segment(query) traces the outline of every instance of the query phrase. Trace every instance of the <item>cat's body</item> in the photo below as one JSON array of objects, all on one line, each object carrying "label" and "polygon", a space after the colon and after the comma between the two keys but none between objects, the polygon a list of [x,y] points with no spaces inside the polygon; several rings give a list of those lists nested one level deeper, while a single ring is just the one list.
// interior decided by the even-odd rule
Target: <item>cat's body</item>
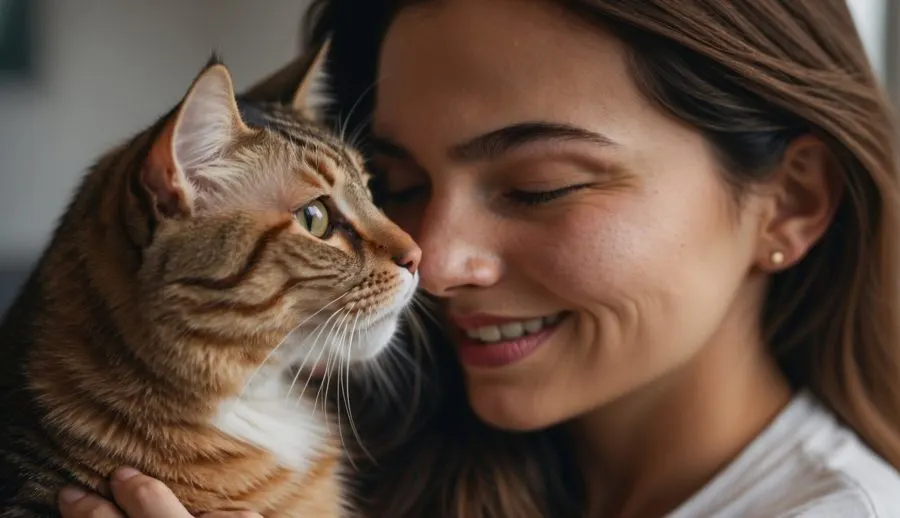
[{"label": "cat's body", "polygon": [[344,377],[350,361],[372,357],[388,346],[400,313],[414,292],[417,248],[409,237],[376,210],[366,190],[361,159],[329,133],[299,115],[306,84],[298,84],[294,108],[235,101],[227,69],[215,63],[204,69],[181,104],[152,128],[102,158],[85,179],[40,262],[0,327],[0,518],[56,516],[56,494],[64,483],[77,482],[107,494],[105,481],[117,466],[130,465],[166,482],[192,512],[249,508],[270,517],[342,516],[341,444],[312,389],[303,394],[307,378],[293,376],[292,365],[326,364]]}]

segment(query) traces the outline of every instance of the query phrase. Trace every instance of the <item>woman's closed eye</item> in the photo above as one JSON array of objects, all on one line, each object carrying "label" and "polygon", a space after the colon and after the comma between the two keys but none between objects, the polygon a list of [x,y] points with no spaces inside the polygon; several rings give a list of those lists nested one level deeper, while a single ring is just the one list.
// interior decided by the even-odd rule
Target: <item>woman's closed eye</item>
[{"label": "woman's closed eye", "polygon": [[[507,201],[516,205],[531,207],[547,204],[580,190],[590,187],[591,183],[581,183],[554,189],[539,190],[527,189],[510,189],[502,195]],[[393,188],[388,188],[383,191],[382,198],[385,204],[395,206],[400,206],[418,203],[429,196],[430,186],[426,183]]]},{"label": "woman's closed eye", "polygon": [[593,184],[587,183],[576,184],[550,190],[531,190],[513,189],[505,194],[506,199],[515,204],[527,206],[535,206],[545,204],[564,197],[567,195],[591,186]]}]

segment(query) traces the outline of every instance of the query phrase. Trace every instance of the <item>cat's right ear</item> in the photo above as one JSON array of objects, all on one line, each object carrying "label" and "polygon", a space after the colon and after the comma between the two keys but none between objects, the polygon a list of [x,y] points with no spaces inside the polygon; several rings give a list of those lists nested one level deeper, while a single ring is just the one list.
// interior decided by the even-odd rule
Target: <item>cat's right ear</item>
[{"label": "cat's right ear", "polygon": [[176,110],[165,122],[163,128],[153,144],[141,174],[142,183],[151,198],[156,217],[174,218],[192,215],[199,196],[198,186],[202,185],[207,189],[214,188],[217,182],[228,175],[228,171],[217,167],[228,148],[240,137],[253,132],[242,121],[234,95],[233,83],[228,69],[224,65],[213,61],[201,72]]}]

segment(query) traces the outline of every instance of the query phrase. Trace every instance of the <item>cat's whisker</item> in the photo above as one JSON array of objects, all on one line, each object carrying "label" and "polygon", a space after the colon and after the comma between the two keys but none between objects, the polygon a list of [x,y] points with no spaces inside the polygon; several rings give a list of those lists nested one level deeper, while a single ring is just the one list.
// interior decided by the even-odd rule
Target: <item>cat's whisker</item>
[{"label": "cat's whisker", "polygon": [[[324,370],[324,374],[326,386],[330,378],[329,367],[330,361],[335,349],[327,347],[331,343],[333,332],[336,337],[335,328],[339,332],[344,322],[354,307],[353,302],[345,308],[346,312],[340,320],[335,320],[330,329],[323,344],[322,349],[316,361],[316,365],[319,365],[322,354],[327,349],[329,349],[329,353],[326,359]],[[320,384],[317,390],[313,406],[313,415],[317,408],[319,398],[323,388],[325,385]],[[302,396],[306,389],[306,384],[301,394]],[[311,378],[307,380],[307,386]],[[298,399],[297,404],[301,401]]]},{"label": "cat's whisker", "polygon": [[366,88],[361,92],[351,107],[346,116],[336,118],[339,124],[338,133],[342,141],[346,142],[344,138],[345,137],[346,129],[354,112],[366,95],[368,95],[378,84],[385,76],[383,75],[378,77]]},{"label": "cat's whisker", "polygon": [[[315,362],[315,366],[321,365],[320,361],[323,353],[328,349],[328,344],[330,340],[330,337],[335,325],[340,321],[336,319],[332,324],[320,348]],[[295,401],[295,407],[298,407],[302,401],[308,387],[314,378],[314,376],[309,375],[306,380],[303,387],[300,392]],[[320,383],[317,389],[317,395],[322,390],[322,386]],[[317,398],[315,399],[313,409],[313,413],[315,412],[317,400]],[[313,346],[312,350],[315,350]]]},{"label": "cat's whisker", "polygon": [[373,117],[370,115],[364,119],[364,122],[361,122],[353,132],[345,141],[349,146],[355,148],[359,148],[362,141],[362,136],[367,126],[371,121]]},{"label": "cat's whisker", "polygon": [[[352,347],[352,332],[351,334],[351,340],[348,345],[348,349],[345,355],[346,360],[345,365],[345,389],[344,393],[346,405],[348,421],[357,443],[361,449],[372,462],[377,464],[376,459],[366,447],[360,435],[352,414],[352,406],[350,400],[350,377],[351,361],[350,363],[351,354],[350,347]],[[354,323],[356,332],[359,333],[358,322]],[[356,469],[356,466],[351,457],[351,463]],[[357,322],[360,315],[357,314]],[[365,329],[368,331],[368,327]]]},{"label": "cat's whisker", "polygon": [[[331,320],[339,316],[344,310],[344,308],[340,308],[332,313],[325,322],[317,326],[309,335],[315,335],[302,362],[300,363],[299,368],[300,372],[304,370],[310,357],[316,349],[319,340]],[[327,340],[323,343],[323,347],[327,344]]]},{"label": "cat's whisker", "polygon": [[373,314],[370,314],[366,316],[365,323],[364,327],[365,329],[366,338],[367,342],[371,340],[370,335],[370,331]]},{"label": "cat's whisker", "polygon": [[427,342],[428,332],[426,324],[422,320],[421,316],[415,311],[409,311],[404,315],[407,319],[409,331],[407,339],[411,345],[412,350],[416,352],[416,358],[410,359],[414,365],[419,366],[421,357],[423,354],[430,359],[433,359],[432,353],[432,349],[427,346]]},{"label": "cat's whisker", "polygon": [[419,294],[417,294],[412,298],[410,306],[404,312],[404,316],[408,321],[409,335],[407,339],[416,355],[411,362],[416,365],[416,376],[421,375],[419,366],[423,356],[433,361],[433,350],[427,346],[428,328],[426,319],[431,321],[435,325],[439,327],[443,324],[436,314],[439,310],[433,300]]},{"label": "cat's whisker", "polygon": [[[347,446],[343,435],[344,425],[343,415],[340,411],[342,400],[342,388],[343,377],[342,376],[343,364],[347,363],[342,355],[341,364],[338,369],[337,401],[338,411],[338,424],[339,434],[342,446],[345,452],[349,452],[350,450]],[[353,456],[348,454],[346,457],[352,467],[358,471],[358,467],[354,461]],[[344,411],[348,416],[352,414],[348,399],[345,406]],[[350,340],[352,344],[353,329],[351,329]],[[359,316],[357,312],[357,321]],[[347,393],[344,389],[343,393]]]},{"label": "cat's whisker", "polygon": [[299,366],[295,366],[296,372],[291,384],[288,389],[285,396],[286,399],[291,397],[294,387],[300,376],[304,373],[307,361],[315,349],[317,343],[325,328],[331,320],[341,313],[344,309],[340,308],[327,318],[325,322],[316,327],[311,334],[316,334],[312,344],[309,348],[303,360]]},{"label": "cat's whisker", "polygon": [[[348,451],[343,435],[343,424],[340,411],[341,405],[342,383],[343,379],[342,375],[342,371],[345,365],[349,367],[349,350],[352,345],[353,335],[357,328],[359,317],[359,313],[357,310],[353,323],[349,328],[349,336],[345,341],[343,333],[339,342],[339,347],[335,348],[338,363],[337,368],[337,395],[336,399],[338,408],[337,423],[340,440],[345,451]],[[345,412],[349,415],[351,415],[349,400],[347,398]],[[354,469],[358,469],[353,460],[351,455],[347,457]],[[347,390],[344,390],[345,395]]]},{"label": "cat's whisker", "polygon": [[[333,330],[340,320],[336,319],[332,324],[325,338],[313,366],[319,366],[322,355],[327,348]],[[298,398],[296,404],[298,407],[307,388],[313,377],[314,376],[309,376]],[[352,307],[342,308],[348,312]],[[315,403],[314,401],[313,413],[315,413]],[[321,390],[321,384],[318,389]],[[327,368],[326,370],[326,378],[327,376]],[[317,396],[316,401],[319,400]],[[314,349],[315,347],[310,348]],[[318,397],[318,390],[317,395]]]},{"label": "cat's whisker", "polygon": [[[342,433],[342,428],[338,422],[338,430],[340,442],[343,450],[346,452],[348,451]],[[336,401],[337,407],[336,411],[338,416],[341,416],[341,400],[339,396]],[[351,460],[351,464],[355,469],[356,467]],[[347,455],[348,461],[349,459],[349,455]]]},{"label": "cat's whisker", "polygon": [[337,297],[303,320],[288,332],[276,346],[269,352],[265,358],[252,372],[245,383],[237,398],[240,400],[258,373],[268,362],[274,354],[278,351],[291,335],[294,332],[315,317],[324,310],[333,304],[339,301],[349,294],[351,290],[347,290],[342,294]]},{"label": "cat's whisker", "polygon": [[326,359],[324,371],[324,395],[322,391],[323,386],[320,385],[319,390],[316,395],[314,406],[314,411],[317,405],[321,393],[323,403],[322,406],[326,424],[330,424],[327,415],[327,401],[334,364],[337,360],[336,358],[339,350],[339,345],[341,341],[341,337],[345,331],[347,319],[352,315],[349,309],[342,318],[338,325],[337,332],[333,338],[334,342],[328,344],[329,348],[329,352]]},{"label": "cat's whisker", "polygon": [[[340,364],[340,357],[347,332],[350,328],[350,322],[349,318],[353,315],[349,310],[343,319],[341,327],[335,337],[335,343],[333,349],[335,361],[331,368],[337,368]],[[327,386],[326,388],[326,396],[327,394]],[[329,376],[329,382],[331,377]]]},{"label": "cat's whisker", "polygon": [[383,389],[381,391],[386,392],[388,396],[396,403],[400,405],[404,405],[404,402],[394,386],[391,382],[393,374],[385,372],[391,368],[387,364],[392,358],[393,351],[387,351],[385,355],[382,357],[380,362],[371,366],[372,374],[368,377],[368,381]]},{"label": "cat's whisker", "polygon": [[431,356],[431,350],[425,345],[426,329],[418,314],[413,311],[406,311],[404,316],[407,324],[407,341],[413,344],[412,351],[403,348],[393,347],[383,356],[381,361],[372,365],[373,374],[366,377],[366,382],[382,388],[392,399],[401,404],[408,404],[408,401],[402,401],[394,385],[403,382],[403,378],[410,377],[410,382],[419,385],[423,384],[425,375],[421,367],[421,354]]},{"label": "cat's whisker", "polygon": [[318,407],[318,403],[320,396],[322,399],[322,403],[323,419],[327,430],[331,430],[331,423],[328,417],[327,406],[328,408],[328,394],[330,386],[331,372],[336,353],[336,348],[332,345],[329,349],[325,364],[324,385],[320,385],[315,398],[313,409],[313,415]]},{"label": "cat's whisker", "polygon": [[437,306],[438,304],[434,301],[426,296],[416,293],[411,299],[409,308],[421,311],[421,313],[435,324],[440,326],[441,322],[437,315],[440,310]]}]

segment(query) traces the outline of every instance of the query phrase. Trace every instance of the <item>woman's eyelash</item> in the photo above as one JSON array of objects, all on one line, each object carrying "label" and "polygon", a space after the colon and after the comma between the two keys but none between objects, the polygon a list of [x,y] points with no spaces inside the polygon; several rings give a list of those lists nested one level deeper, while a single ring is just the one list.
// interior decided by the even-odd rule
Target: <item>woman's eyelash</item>
[{"label": "woman's eyelash", "polygon": [[507,193],[506,196],[509,200],[517,204],[528,206],[533,206],[543,204],[554,200],[581,189],[588,187],[590,184],[577,184],[558,189],[546,191],[532,191],[514,190]]},{"label": "woman's eyelash", "polygon": [[[534,206],[549,202],[581,189],[588,187],[591,184],[577,184],[553,190],[545,191],[534,191],[514,190],[506,193],[505,197],[510,201],[519,205]],[[385,192],[384,197],[385,201],[391,204],[401,205],[413,202],[428,189],[428,185],[418,185],[401,190],[390,192]]]}]

